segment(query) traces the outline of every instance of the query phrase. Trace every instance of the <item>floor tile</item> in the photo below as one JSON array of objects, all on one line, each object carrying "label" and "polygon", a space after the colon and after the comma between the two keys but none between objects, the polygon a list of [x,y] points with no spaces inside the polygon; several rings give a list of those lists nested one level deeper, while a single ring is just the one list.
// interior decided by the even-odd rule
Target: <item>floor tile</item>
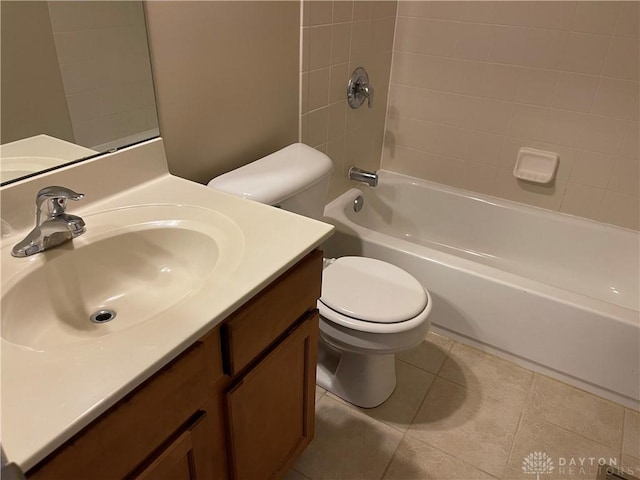
[{"label": "floor tile", "polygon": [[606,463],[619,461],[618,452],[603,445],[545,421],[539,417],[525,415],[522,421],[515,440],[505,474],[503,478],[511,480],[533,480],[538,472],[543,480],[564,479],[586,480],[595,479],[598,473],[598,459],[604,459]]},{"label": "floor tile", "polygon": [[326,394],[326,390],[316,385],[315,398],[316,405],[319,402],[322,397],[322,396]]},{"label": "floor tile", "polygon": [[[425,396],[435,377],[431,374],[413,366],[400,361],[396,361],[397,386],[390,398],[377,408],[366,409],[347,404],[350,406],[375,419],[383,422],[402,431],[406,431],[417,412]],[[346,404],[346,402],[330,393],[327,394],[333,398]]]},{"label": "floor tile", "polygon": [[471,466],[456,458],[428,445],[410,437],[406,436],[400,444],[383,478],[387,480],[445,480],[449,479],[454,480],[493,480],[493,477]]},{"label": "floor tile", "polygon": [[315,437],[293,467],[296,471],[314,480],[330,479],[361,480],[375,480],[381,477],[402,437],[402,433],[395,429],[373,419],[325,395],[316,406],[316,416]]},{"label": "floor tile", "polygon": [[426,397],[415,419],[407,434],[437,448],[497,477],[502,475],[518,424],[521,412],[521,406],[494,400],[442,378],[437,378]]},{"label": "floor tile", "polygon": [[621,449],[624,412],[624,407],[544,376],[535,375],[526,409],[527,413],[536,415],[549,422],[617,450]]},{"label": "floor tile", "polygon": [[468,346],[456,343],[451,349],[446,360],[439,373],[440,377],[446,378],[461,385],[480,392],[495,400],[512,402],[522,405],[527,397],[533,376],[532,372],[507,361]]},{"label": "floor tile", "polygon": [[627,409],[626,409],[625,414],[623,444],[622,450],[624,454],[638,458],[640,458],[640,413]]},{"label": "floor tile", "polygon": [[425,340],[418,346],[412,349],[396,354],[396,358],[400,360],[432,373],[437,373],[445,360],[453,341],[443,336],[429,332]]},{"label": "floor tile", "polygon": [[627,473],[629,475],[637,477],[635,478],[640,478],[640,458],[635,457],[623,454],[619,467],[622,469],[623,473]]},{"label": "floor tile", "polygon": [[292,469],[283,477],[283,480],[309,480],[308,477],[307,477],[296,471]]}]

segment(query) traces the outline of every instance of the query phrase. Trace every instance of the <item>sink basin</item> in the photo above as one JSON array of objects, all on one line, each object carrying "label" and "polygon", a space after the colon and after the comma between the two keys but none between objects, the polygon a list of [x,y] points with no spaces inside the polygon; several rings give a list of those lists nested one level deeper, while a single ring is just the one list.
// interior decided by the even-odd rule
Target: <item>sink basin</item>
[{"label": "sink basin", "polygon": [[25,259],[7,258],[9,246],[3,247],[2,310],[2,338],[6,341],[38,351],[60,348],[81,342],[94,341],[108,335],[118,334],[141,323],[146,322],[193,297],[210,282],[223,282],[239,264],[243,249],[243,234],[237,225],[226,216],[214,211],[197,207],[166,205],[147,205],[113,210],[83,216],[87,226],[87,233],[63,245]]}]

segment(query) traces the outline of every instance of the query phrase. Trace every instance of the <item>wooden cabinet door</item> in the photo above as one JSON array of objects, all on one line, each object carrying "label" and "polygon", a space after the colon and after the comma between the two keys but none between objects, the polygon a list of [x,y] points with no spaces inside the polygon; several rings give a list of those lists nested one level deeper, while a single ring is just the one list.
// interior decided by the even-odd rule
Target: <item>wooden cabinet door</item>
[{"label": "wooden cabinet door", "polygon": [[229,426],[229,448],[231,477],[237,480],[248,480],[278,478],[285,473],[313,437],[315,406],[315,375],[317,351],[318,314],[315,310],[252,369],[242,377],[226,394],[226,404]]},{"label": "wooden cabinet door", "polygon": [[140,472],[131,477],[136,480],[212,480],[211,460],[209,456],[207,415],[202,412],[190,426],[161,449]]}]

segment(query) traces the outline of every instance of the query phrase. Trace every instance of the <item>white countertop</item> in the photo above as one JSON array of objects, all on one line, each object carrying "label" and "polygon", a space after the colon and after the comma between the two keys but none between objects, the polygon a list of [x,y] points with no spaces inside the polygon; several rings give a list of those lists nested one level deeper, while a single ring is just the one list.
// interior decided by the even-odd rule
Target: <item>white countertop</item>
[{"label": "white countertop", "polygon": [[[68,345],[63,348],[37,351],[1,339],[2,368],[2,445],[9,460],[28,470],[150,376],[329,237],[333,230],[332,226],[247,200],[238,198],[171,175],[165,171],[150,178],[131,179],[135,174],[126,177],[133,184],[122,191],[102,193],[97,201],[68,205],[69,213],[91,218],[92,213],[120,207],[154,204],[175,204],[214,209],[230,218],[242,231],[244,241],[242,257],[228,281],[217,283],[215,287],[192,296],[189,300],[149,320],[129,327],[124,334],[107,335],[96,341]],[[90,198],[92,183],[109,181],[97,178],[110,155],[94,160],[92,179],[85,182],[90,187],[81,189],[82,173],[71,167],[66,168],[21,184],[26,194],[15,189],[2,197],[4,204],[12,203],[45,185],[59,184],[84,191]],[[21,228],[27,220],[3,213],[2,262],[42,262],[41,253],[22,260],[10,257],[10,248],[29,231]],[[160,139],[141,146],[148,156],[165,152]],[[122,161],[129,161],[136,151],[129,150]],[[117,170],[119,162],[112,159],[112,167]],[[25,204],[26,210],[32,210],[32,204]],[[81,243],[82,236],[73,241]]]}]

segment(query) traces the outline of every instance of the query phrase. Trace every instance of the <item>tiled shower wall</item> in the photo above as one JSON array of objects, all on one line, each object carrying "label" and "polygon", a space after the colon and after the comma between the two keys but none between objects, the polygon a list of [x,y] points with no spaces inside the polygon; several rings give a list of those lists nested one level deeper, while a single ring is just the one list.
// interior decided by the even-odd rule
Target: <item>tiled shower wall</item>
[{"label": "tiled shower wall", "polygon": [[[382,164],[383,168],[446,184],[635,229],[639,223],[639,81],[639,2],[453,2],[399,1],[392,70]],[[547,187],[517,181],[512,174],[518,150],[524,146],[559,152],[560,164],[555,182]]]},{"label": "tiled shower wall", "polygon": [[[328,154],[334,162],[335,169],[331,181],[330,199],[345,191],[351,185],[346,176],[349,166],[354,165],[362,168],[376,170],[380,164],[391,63],[397,1],[327,1],[303,0],[302,44],[301,135],[302,141]],[[368,71],[371,83],[375,90],[373,108],[369,109],[366,104],[357,110],[349,108],[346,102],[347,83],[352,71],[361,65]]]}]

